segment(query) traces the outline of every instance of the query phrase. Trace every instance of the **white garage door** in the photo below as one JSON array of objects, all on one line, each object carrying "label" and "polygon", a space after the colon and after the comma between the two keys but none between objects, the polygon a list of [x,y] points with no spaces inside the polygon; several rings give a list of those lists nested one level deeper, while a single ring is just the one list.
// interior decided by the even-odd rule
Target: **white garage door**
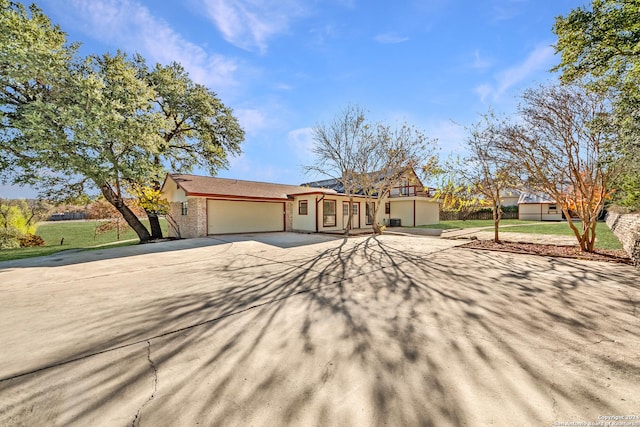
[{"label": "white garage door", "polygon": [[208,200],[208,234],[242,233],[251,232],[259,232],[284,231],[284,202],[256,202],[236,201]]}]

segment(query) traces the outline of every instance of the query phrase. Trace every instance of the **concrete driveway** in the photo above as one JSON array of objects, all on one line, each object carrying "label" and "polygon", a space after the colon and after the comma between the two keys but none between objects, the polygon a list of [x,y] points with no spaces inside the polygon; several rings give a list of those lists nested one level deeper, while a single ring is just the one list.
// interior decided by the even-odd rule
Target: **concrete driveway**
[{"label": "concrete driveway", "polygon": [[455,247],[462,242],[413,235],[348,238],[281,234],[208,238],[70,254],[0,264],[0,425],[137,425],[158,426],[189,425],[561,425],[555,423],[601,421],[598,417],[640,415],[640,279],[631,266],[467,250]]}]

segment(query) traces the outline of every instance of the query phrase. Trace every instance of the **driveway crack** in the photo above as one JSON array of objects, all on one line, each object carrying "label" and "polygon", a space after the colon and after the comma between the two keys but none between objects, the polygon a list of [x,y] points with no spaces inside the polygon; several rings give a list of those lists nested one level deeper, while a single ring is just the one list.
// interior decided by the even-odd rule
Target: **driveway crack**
[{"label": "driveway crack", "polygon": [[157,367],[151,357],[151,343],[149,339],[147,342],[147,359],[150,365],[152,371],[153,377],[153,389],[151,394],[148,399],[144,402],[138,410],[132,422],[131,426],[134,427],[138,426],[140,422],[142,410],[154,399],[157,390],[158,384],[158,371]]}]

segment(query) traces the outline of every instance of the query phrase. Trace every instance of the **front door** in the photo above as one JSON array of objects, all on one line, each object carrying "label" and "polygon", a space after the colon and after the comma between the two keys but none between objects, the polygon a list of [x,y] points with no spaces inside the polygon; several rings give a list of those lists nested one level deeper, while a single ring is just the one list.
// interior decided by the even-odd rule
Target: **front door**
[{"label": "front door", "polygon": [[[352,215],[351,229],[360,228],[359,205],[358,201],[352,204]],[[348,223],[349,215],[349,202],[343,202],[343,227],[346,229]]]}]

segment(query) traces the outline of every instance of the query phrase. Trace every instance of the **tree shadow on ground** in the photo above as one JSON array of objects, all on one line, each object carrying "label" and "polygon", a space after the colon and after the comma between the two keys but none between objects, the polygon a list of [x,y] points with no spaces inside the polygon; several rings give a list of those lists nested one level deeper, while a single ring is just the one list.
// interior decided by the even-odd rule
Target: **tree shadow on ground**
[{"label": "tree shadow on ground", "polygon": [[565,420],[595,420],[598,415],[630,412],[640,404],[640,379],[638,305],[639,285],[631,268],[512,254],[485,253],[445,247],[425,253],[423,243],[414,245],[415,239],[382,237],[354,238],[301,251],[270,251],[229,257],[222,263],[193,262],[176,277],[141,278],[140,295],[130,295],[133,305],[105,304],[80,322],[76,318],[56,328],[76,335],[70,346],[57,346],[57,352],[6,374],[0,382],[3,424],[67,424],[228,425],[421,425],[508,424],[517,419],[534,426]]}]

